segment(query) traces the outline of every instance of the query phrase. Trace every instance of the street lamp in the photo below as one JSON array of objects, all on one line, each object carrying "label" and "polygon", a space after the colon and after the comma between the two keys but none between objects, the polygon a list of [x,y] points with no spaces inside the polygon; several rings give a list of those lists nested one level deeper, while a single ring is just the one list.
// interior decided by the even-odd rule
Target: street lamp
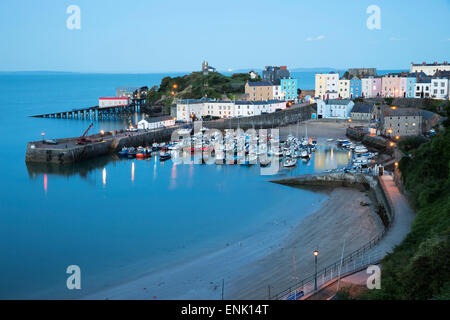
[{"label": "street lamp", "polygon": [[45,134],[43,131],[41,134],[42,138],[42,142],[44,143]]},{"label": "street lamp", "polygon": [[317,258],[319,253],[316,249],[313,253],[313,254],[315,258],[315,272],[314,287],[314,291],[317,291]]}]

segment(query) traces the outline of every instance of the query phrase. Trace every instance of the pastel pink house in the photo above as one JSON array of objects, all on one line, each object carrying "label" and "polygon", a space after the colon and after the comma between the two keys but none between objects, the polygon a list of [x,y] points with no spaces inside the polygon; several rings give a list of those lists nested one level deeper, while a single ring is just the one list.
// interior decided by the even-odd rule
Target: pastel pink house
[{"label": "pastel pink house", "polygon": [[[382,77],[382,96],[387,97],[398,97],[402,96],[400,90],[401,86],[401,82],[400,77],[399,75],[388,74],[388,75]],[[406,80],[404,86],[406,92]]]}]

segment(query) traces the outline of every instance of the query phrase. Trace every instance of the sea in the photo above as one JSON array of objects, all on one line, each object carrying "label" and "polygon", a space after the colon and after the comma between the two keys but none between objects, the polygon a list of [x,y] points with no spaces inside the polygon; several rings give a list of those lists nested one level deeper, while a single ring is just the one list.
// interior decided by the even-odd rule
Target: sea
[{"label": "sea", "polygon": [[[151,74],[96,74],[32,72],[2,73],[0,75],[0,134],[2,138],[0,164],[2,171],[0,189],[0,299],[74,299],[177,265],[263,232],[275,221],[287,221],[286,228],[279,231],[285,233],[311,212],[312,203],[325,200],[327,195],[306,190],[292,188],[268,182],[274,176],[261,176],[259,166],[175,164],[170,160],[161,163],[157,158],[140,161],[107,156],[63,168],[25,164],[26,142],[40,140],[44,133],[46,139],[81,136],[90,125],[91,120],[33,118],[32,115],[97,105],[100,96],[114,96],[117,87],[156,86],[163,77],[183,75],[183,73]],[[294,169],[280,171],[279,176],[316,172],[347,165],[349,156],[331,146],[321,146],[308,163],[301,163]],[[80,267],[82,278],[82,290],[69,290],[67,286],[68,268],[73,265]],[[91,133],[106,130],[122,129],[128,126],[128,120],[95,121]],[[314,88],[314,71],[297,75],[308,88]],[[132,121],[141,117],[136,114]]]}]

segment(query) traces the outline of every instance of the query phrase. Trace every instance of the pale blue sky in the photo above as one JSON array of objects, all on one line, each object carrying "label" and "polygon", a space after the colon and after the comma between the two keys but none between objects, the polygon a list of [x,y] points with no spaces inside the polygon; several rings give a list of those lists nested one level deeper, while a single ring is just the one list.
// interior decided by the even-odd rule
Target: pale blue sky
[{"label": "pale blue sky", "polygon": [[[123,1],[89,0],[1,0],[0,5],[0,28],[2,37],[0,55],[0,71],[34,71],[38,70],[92,72],[161,72],[198,70],[204,58],[219,70],[249,68],[262,68],[266,65],[286,65],[290,68],[303,67],[376,67],[380,69],[407,69],[410,62],[450,60],[450,0],[409,1],[405,0],[333,0],[312,1],[292,0],[231,0],[223,1],[133,0]],[[81,8],[81,30],[67,30],[66,25],[67,15],[66,8],[73,3]],[[368,5],[378,5],[381,10],[381,30],[369,30],[366,26]]]}]

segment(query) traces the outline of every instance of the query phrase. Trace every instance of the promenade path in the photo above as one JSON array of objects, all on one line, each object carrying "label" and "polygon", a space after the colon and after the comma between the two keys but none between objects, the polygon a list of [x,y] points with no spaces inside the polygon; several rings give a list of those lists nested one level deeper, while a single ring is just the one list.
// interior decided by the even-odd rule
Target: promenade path
[{"label": "promenade path", "polygon": [[[380,178],[384,190],[393,208],[395,217],[390,228],[384,238],[373,248],[367,253],[370,254],[377,252],[383,257],[394,250],[394,248],[402,242],[411,229],[411,225],[415,217],[415,213],[411,208],[405,196],[399,190],[394,181],[393,176],[387,175],[380,176]],[[365,284],[369,275],[366,272],[366,268],[360,271],[342,278],[340,287],[348,287],[350,286],[361,289]],[[330,299],[336,294],[337,286],[337,281],[335,281],[321,289],[317,293],[305,298],[308,300],[326,300]],[[381,275],[381,282],[382,280],[382,273]]]}]

